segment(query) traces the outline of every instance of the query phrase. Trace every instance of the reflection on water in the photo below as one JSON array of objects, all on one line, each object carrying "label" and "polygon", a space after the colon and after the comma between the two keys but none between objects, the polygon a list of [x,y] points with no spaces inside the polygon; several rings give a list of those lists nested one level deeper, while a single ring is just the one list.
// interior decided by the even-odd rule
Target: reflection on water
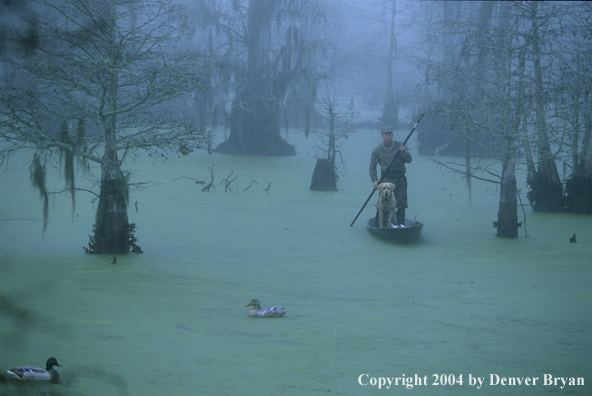
[{"label": "reflection on water", "polygon": [[[361,373],[373,377],[428,376],[430,385],[412,389],[419,394],[452,395],[471,392],[468,376],[541,377],[536,386],[483,386],[479,394],[541,395],[562,392],[579,395],[589,394],[589,387],[542,386],[543,374],[591,379],[591,291],[592,219],[588,216],[527,213],[528,239],[506,240],[494,237],[498,190],[475,181],[472,204],[468,203],[464,183],[417,154],[408,168],[410,206],[406,213],[425,223],[421,242],[406,247],[376,239],[365,230],[365,221],[375,213],[371,201],[353,227],[348,227],[370,192],[368,164],[371,149],[378,143],[377,133],[364,131],[353,134],[343,152],[349,173],[340,178],[337,192],[314,193],[308,189],[315,163],[311,143],[291,132],[299,153],[296,157],[268,158],[193,154],[154,164],[141,158],[133,167],[133,180],[158,183],[146,191],[131,191],[129,215],[145,254],[118,256],[114,266],[111,257],[83,254],[94,219],[93,196],[79,193],[74,218],[66,195],[52,197],[48,231],[42,236],[41,203],[29,183],[25,156],[14,158],[0,176],[1,296],[29,315],[25,325],[8,316],[4,306],[0,307],[0,373],[16,365],[41,364],[50,356],[58,357],[62,385],[0,383],[0,393],[74,395],[288,395],[323,394],[353,395],[376,394],[376,387],[358,385]],[[290,311],[285,317],[273,319],[249,318],[244,304],[257,297],[263,305],[281,305]],[[464,385],[432,386],[433,374],[463,374]],[[192,178],[209,182],[213,163],[216,188],[207,194]],[[231,193],[220,182],[232,173]],[[55,175],[54,190],[61,188],[62,181]],[[568,243],[575,232],[579,243]],[[18,342],[12,337],[23,329]]]}]

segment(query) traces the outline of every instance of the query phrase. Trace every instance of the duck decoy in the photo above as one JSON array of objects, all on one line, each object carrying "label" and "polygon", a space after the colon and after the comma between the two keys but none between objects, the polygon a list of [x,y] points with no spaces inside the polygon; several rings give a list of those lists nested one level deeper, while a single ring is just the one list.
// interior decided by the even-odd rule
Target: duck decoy
[{"label": "duck decoy", "polygon": [[62,367],[58,363],[56,357],[50,357],[46,363],[46,368],[31,366],[22,366],[13,368],[7,371],[11,375],[15,378],[19,380],[36,381],[44,380],[54,382],[59,382],[59,373],[52,367],[57,366]]},{"label": "duck decoy", "polygon": [[254,307],[250,310],[249,309],[248,315],[252,317],[280,317],[284,315],[284,314],[288,312],[285,308],[281,307],[261,307],[258,299],[252,299],[249,304],[245,305],[245,307],[252,306]]}]

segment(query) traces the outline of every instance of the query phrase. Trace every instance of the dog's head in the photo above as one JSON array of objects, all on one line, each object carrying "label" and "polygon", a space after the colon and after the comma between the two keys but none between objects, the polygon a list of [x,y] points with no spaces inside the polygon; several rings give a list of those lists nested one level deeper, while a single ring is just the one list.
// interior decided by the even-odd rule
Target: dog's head
[{"label": "dog's head", "polygon": [[392,183],[381,183],[378,187],[379,190],[381,195],[384,196],[390,197],[393,193],[395,188],[395,185]]}]

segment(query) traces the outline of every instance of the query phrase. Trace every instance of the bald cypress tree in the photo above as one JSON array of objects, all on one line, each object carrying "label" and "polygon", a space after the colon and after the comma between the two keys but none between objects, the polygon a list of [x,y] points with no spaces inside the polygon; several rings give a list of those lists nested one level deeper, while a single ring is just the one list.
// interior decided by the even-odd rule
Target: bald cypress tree
[{"label": "bald cypress tree", "polygon": [[233,2],[236,22],[230,27],[227,20],[219,22],[220,29],[228,33],[228,46],[233,48],[233,53],[226,58],[232,58],[233,75],[236,80],[234,97],[229,116],[230,136],[214,150],[221,153],[255,155],[295,155],[295,148],[283,139],[280,134],[280,126],[281,116],[290,87],[296,86],[298,82],[312,82],[310,63],[314,50],[312,44],[308,42],[302,28],[307,18],[315,18],[318,14],[314,0],[250,0],[243,2]]},{"label": "bald cypress tree", "polygon": [[[183,115],[181,109],[173,106],[175,99],[200,89],[202,68],[199,55],[175,48],[174,43],[178,40],[179,8],[160,1],[94,0],[73,0],[65,2],[54,2],[47,0],[33,0],[28,3],[39,13],[39,18],[27,20],[38,33],[39,41],[32,52],[0,52],[0,60],[3,71],[3,88],[0,92],[0,139],[4,141],[0,151],[0,163],[21,149],[32,149],[35,153],[32,169],[32,181],[44,197],[47,193],[44,181],[45,162],[57,155],[62,156],[67,190],[75,192],[73,159],[100,164],[101,171],[95,224],[87,252],[96,253],[124,253],[130,251],[141,251],[133,234],[135,225],[129,223],[127,214],[129,175],[122,167],[126,159],[143,151],[158,156],[184,145],[192,149],[202,144],[202,135],[191,118]],[[12,35],[18,41],[18,31]]]}]

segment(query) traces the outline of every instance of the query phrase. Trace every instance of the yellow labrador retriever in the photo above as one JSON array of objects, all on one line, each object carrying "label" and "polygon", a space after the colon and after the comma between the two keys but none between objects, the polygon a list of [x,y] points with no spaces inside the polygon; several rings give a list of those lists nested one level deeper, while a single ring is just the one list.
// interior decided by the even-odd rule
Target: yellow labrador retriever
[{"label": "yellow labrador retriever", "polygon": [[[378,189],[380,194],[378,204],[374,206],[378,207],[379,217],[378,227],[390,227],[393,222],[395,218],[396,204],[396,200],[394,194],[395,185],[392,183],[385,183],[378,184]],[[387,220],[386,224],[384,224],[384,220]]]}]

